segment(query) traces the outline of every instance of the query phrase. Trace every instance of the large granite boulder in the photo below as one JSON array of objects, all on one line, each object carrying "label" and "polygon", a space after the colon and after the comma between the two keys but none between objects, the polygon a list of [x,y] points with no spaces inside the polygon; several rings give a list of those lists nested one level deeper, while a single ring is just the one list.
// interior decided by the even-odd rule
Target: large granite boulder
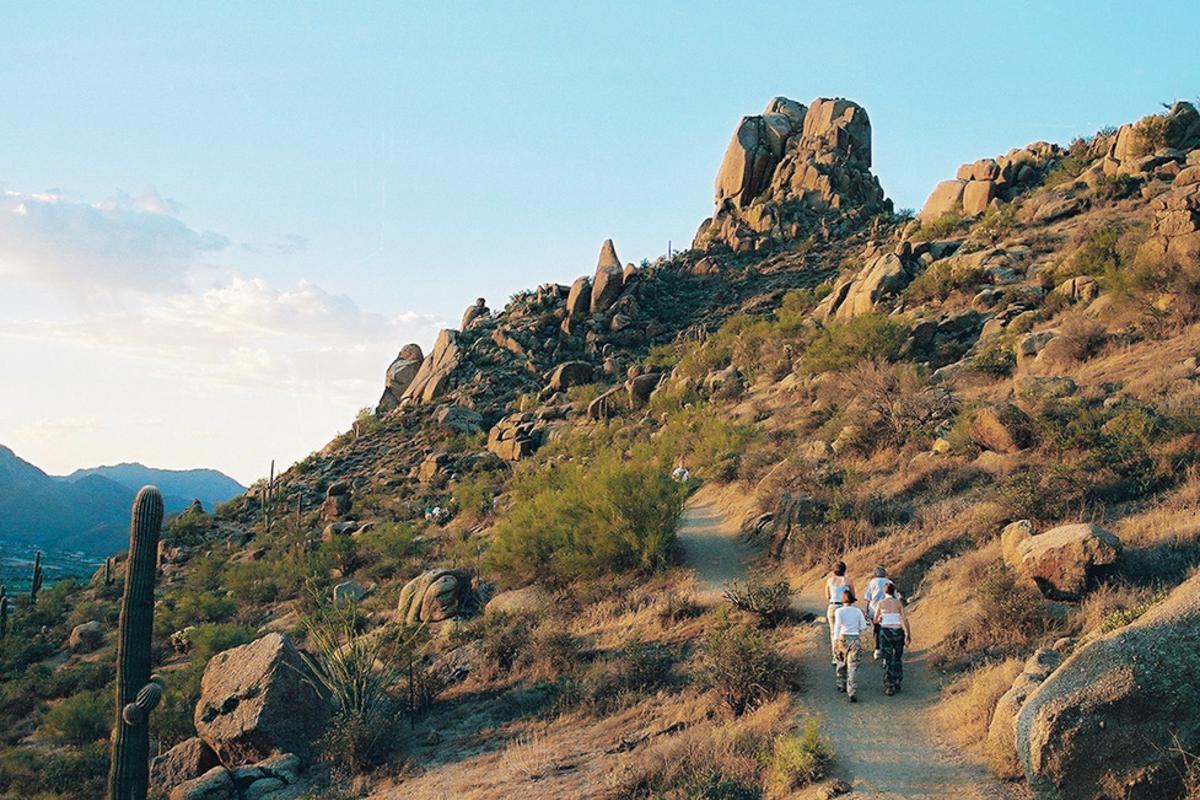
[{"label": "large granite boulder", "polygon": [[278,633],[271,633],[250,643],[216,654],[207,664],[201,682],[201,695],[195,710],[194,722],[198,736],[228,765],[254,763],[277,753],[290,752],[306,759],[311,753],[314,742],[324,733],[331,716],[330,700],[317,687],[319,683],[290,640]]},{"label": "large granite boulder", "polygon": [[440,622],[457,616],[469,608],[472,595],[470,574],[464,570],[433,569],[425,572],[409,581],[402,589],[397,605],[398,617],[408,624],[423,622]]},{"label": "large granite boulder", "polygon": [[591,296],[591,281],[588,277],[584,276],[575,280],[569,290],[567,300],[567,312],[569,318],[579,318],[587,316],[590,310]]},{"label": "large granite boulder", "polygon": [[1021,673],[1016,677],[1011,687],[998,701],[992,714],[987,736],[987,755],[988,765],[992,772],[1002,777],[1015,780],[1023,776],[1021,765],[1016,756],[1015,741],[1015,728],[1017,715],[1028,697],[1063,661],[1062,655],[1052,649],[1041,647],[1026,662]]},{"label": "large granite boulder", "polygon": [[551,372],[548,378],[548,385],[553,392],[564,391],[573,386],[579,386],[591,383],[594,379],[594,368],[589,362],[575,360],[565,362],[556,366]]},{"label": "large granite boulder", "polygon": [[1026,539],[1016,546],[1020,572],[1034,581],[1045,596],[1052,599],[1067,600],[1079,599],[1100,578],[1104,577],[1118,561],[1122,550],[1122,544],[1116,535],[1094,524],[1088,523],[1075,523],[1061,526]]},{"label": "large granite boulder", "polygon": [[1194,576],[1138,620],[1079,648],[1030,695],[1018,714],[1015,729],[1016,749],[1029,785],[1037,800],[1093,800],[1100,797],[1145,800],[1182,797],[1181,777],[1185,770],[1184,753],[1200,753],[1200,632],[1200,576]]},{"label": "large granite boulder", "polygon": [[608,311],[620,296],[624,286],[624,269],[616,253],[612,240],[608,239],[602,245],[592,284],[590,303],[590,312],[594,314]]},{"label": "large granite boulder", "polygon": [[918,218],[923,222],[933,222],[949,213],[960,213],[962,209],[962,199],[965,189],[966,181],[954,179],[940,182],[936,185],[919,213]]},{"label": "large granite boulder", "polygon": [[876,257],[851,277],[841,279],[815,309],[814,314],[823,319],[837,318],[847,319],[875,311],[879,303],[887,298],[894,297],[912,281],[914,274],[913,266],[892,252]]},{"label": "large granite boulder", "polygon": [[487,306],[485,298],[481,297],[476,299],[475,303],[470,306],[465,310],[460,323],[460,330],[465,331],[470,329],[477,320],[484,320],[491,313]]}]

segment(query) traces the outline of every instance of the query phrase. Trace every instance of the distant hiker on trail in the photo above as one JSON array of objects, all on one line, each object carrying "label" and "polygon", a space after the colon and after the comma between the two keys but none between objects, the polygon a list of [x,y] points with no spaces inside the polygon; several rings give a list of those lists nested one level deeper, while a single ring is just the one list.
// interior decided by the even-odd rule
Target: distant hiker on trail
[{"label": "distant hiker on trail", "polygon": [[843,604],[835,611],[834,619],[835,661],[838,692],[846,692],[851,703],[857,702],[857,691],[856,673],[861,654],[861,636],[869,628],[869,624],[861,609],[854,605],[856,599],[851,588],[847,587],[843,593]]},{"label": "distant hiker on trail", "polygon": [[690,479],[690,472],[683,466],[679,464],[671,474],[672,477],[676,482],[685,483]]},{"label": "distant hiker on trail", "polygon": [[876,626],[876,646],[881,650],[884,661],[884,693],[890,696],[900,691],[903,674],[902,658],[905,646],[911,642],[911,631],[908,618],[901,601],[898,597],[894,583],[888,582],[885,587],[885,597],[877,604],[874,619]]},{"label": "distant hiker on trail", "polygon": [[[876,606],[885,596],[884,588],[890,581],[887,577],[885,568],[881,565],[875,568],[873,577],[868,583],[864,592],[864,598],[867,602],[867,616],[870,621],[875,619]],[[881,657],[879,642],[879,633],[880,627],[877,622],[874,626],[874,640],[875,644],[873,658],[877,660]]]},{"label": "distant hiker on trail", "polygon": [[835,564],[832,574],[827,578],[825,590],[827,601],[827,621],[830,633],[830,643],[833,664],[837,665],[836,646],[836,638],[834,632],[834,621],[835,613],[843,600],[843,595],[850,591],[850,583],[846,575],[846,565],[842,560]]}]

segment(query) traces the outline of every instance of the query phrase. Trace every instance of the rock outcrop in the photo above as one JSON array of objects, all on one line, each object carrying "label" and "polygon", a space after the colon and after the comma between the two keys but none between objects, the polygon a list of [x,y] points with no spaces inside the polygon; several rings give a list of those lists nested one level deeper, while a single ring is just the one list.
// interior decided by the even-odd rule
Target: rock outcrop
[{"label": "rock outcrop", "polygon": [[428,404],[444,396],[450,388],[453,374],[460,361],[459,332],[452,329],[444,329],[439,334],[430,355],[423,360],[416,374],[400,398],[400,404]]},{"label": "rock outcrop", "polygon": [[1057,527],[1041,534],[1018,538],[1015,532],[1003,548],[1009,563],[1023,575],[1033,580],[1045,596],[1054,599],[1077,600],[1116,564],[1122,552],[1121,542],[1114,534],[1096,525],[1088,523],[1076,523]]},{"label": "rock outcrop", "polygon": [[701,225],[693,246],[702,249],[720,241],[737,251],[753,250],[774,239],[795,238],[817,229],[821,218],[833,212],[849,220],[892,207],[871,171],[871,126],[864,108],[843,98],[819,98],[808,107],[787,98],[774,97],[762,114],[744,117],[738,123],[715,179],[715,213]]},{"label": "rock outcrop", "polygon": [[76,653],[89,653],[102,646],[104,639],[104,632],[102,624],[96,620],[91,620],[74,627],[69,635],[67,645],[69,650]]},{"label": "rock outcrop", "polygon": [[303,789],[299,776],[301,762],[295,754],[284,753],[263,760],[256,764],[230,769],[223,766],[214,767],[199,777],[176,786],[169,795],[170,800],[268,800],[281,799],[294,800]]},{"label": "rock outcrop", "polygon": [[411,343],[404,346],[386,372],[384,391],[377,406],[376,413],[383,414],[398,407],[403,396],[417,374],[424,358],[423,352],[419,345]]},{"label": "rock outcrop", "polygon": [[1017,716],[1029,695],[1062,663],[1063,657],[1053,649],[1040,648],[1030,657],[1008,691],[998,700],[990,720],[987,737],[987,747],[988,765],[994,773],[1009,779],[1018,779],[1024,774],[1016,756],[1015,741],[1015,729]]},{"label": "rock outcrop", "polygon": [[464,311],[460,325],[460,330],[465,331],[470,330],[476,321],[485,319],[491,313],[487,306],[485,297],[478,297],[475,302]]},{"label": "rock outcrop", "polygon": [[1092,800],[1101,796],[1144,800],[1181,796],[1181,778],[1185,767],[1183,753],[1200,753],[1200,622],[1200,579],[1199,575],[1185,582],[1138,620],[1079,648],[1030,695],[1018,714],[1015,728],[1016,750],[1030,787],[1038,800]]},{"label": "rock outcrop", "polygon": [[1045,142],[1035,142],[1023,148],[1017,148],[998,158],[986,158],[960,166],[954,179],[943,181],[937,184],[926,201],[918,216],[922,222],[932,222],[948,214],[971,217],[982,215],[992,203],[1011,201],[1020,193],[1038,184],[1048,168],[1063,156],[1063,150],[1056,145]]},{"label": "rock outcrop", "polygon": [[969,431],[972,440],[981,448],[1000,453],[1014,453],[1029,446],[1033,439],[1033,425],[1028,415],[1010,403],[996,406],[985,406],[977,411],[971,423]]},{"label": "rock outcrop", "polygon": [[212,749],[198,737],[192,737],[176,745],[166,752],[154,758],[150,767],[151,785],[169,790],[185,782],[199,777],[220,764],[218,757]]},{"label": "rock outcrop", "polygon": [[271,633],[255,641],[217,654],[207,664],[201,682],[201,694],[195,710],[194,723],[199,736],[227,766],[253,763],[278,753],[289,752],[307,759],[315,742],[324,732],[331,716],[330,700],[316,689],[319,683],[290,640],[278,633]]},{"label": "rock outcrop", "polygon": [[814,315],[822,319],[840,318],[846,319],[875,311],[884,299],[894,297],[912,281],[919,265],[911,261],[905,262],[898,254],[888,253],[876,257],[852,276],[839,279],[831,291],[816,308]]},{"label": "rock outcrop", "polygon": [[602,246],[591,287],[590,312],[594,314],[608,311],[620,296],[624,285],[624,270],[616,254],[612,239],[607,239]]},{"label": "rock outcrop", "polygon": [[472,596],[470,574],[463,570],[434,569],[425,572],[409,581],[401,591],[397,607],[398,617],[408,624],[440,622],[454,617],[468,610]]}]

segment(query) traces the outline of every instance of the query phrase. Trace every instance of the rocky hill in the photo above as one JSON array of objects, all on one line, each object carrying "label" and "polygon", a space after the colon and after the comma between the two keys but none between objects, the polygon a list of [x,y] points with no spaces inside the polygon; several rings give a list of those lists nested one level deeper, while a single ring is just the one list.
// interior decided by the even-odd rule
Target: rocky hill
[{"label": "rocky hill", "polygon": [[[848,99],[776,100],[738,122],[715,179],[714,208],[688,251],[642,266],[621,263],[613,241],[603,242],[595,269],[569,285],[545,284],[494,310],[479,298],[427,353],[408,343],[386,369],[379,406],[326,446],[214,514],[186,512],[164,531],[152,656],[169,689],[150,726],[159,750],[151,782],[174,798],[349,796],[829,797],[894,780],[899,796],[1191,797],[1200,783],[1193,574],[1200,561],[1200,415],[1200,116],[1189,103],[1067,144],[1035,143],[965,165],[935,188],[916,218],[896,214],[872,172],[868,113]],[[13,623],[29,640],[4,652],[7,796],[23,796],[39,771],[76,777],[59,795],[86,796],[88,765],[102,764],[118,576],[98,573],[92,583],[17,609]],[[904,696],[865,695],[863,706],[817,720],[832,693],[823,607],[809,605],[833,560],[844,559],[856,588],[881,564],[909,602],[917,651]],[[854,715],[877,717],[898,702],[925,774],[884,774]],[[701,502],[744,531],[748,564],[698,565],[715,534],[693,516]],[[747,576],[725,592],[693,583],[698,572]],[[685,514],[691,545],[680,551],[675,531]]]}]

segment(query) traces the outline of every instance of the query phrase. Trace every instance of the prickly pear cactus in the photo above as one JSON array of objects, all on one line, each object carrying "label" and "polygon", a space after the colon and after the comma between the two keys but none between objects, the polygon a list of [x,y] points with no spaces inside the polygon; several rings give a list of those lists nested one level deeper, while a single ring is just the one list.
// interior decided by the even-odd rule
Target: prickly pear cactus
[{"label": "prickly pear cactus", "polygon": [[108,794],[109,800],[146,800],[149,778],[149,714],[162,697],[163,681],[150,673],[154,598],[158,543],[163,516],[163,500],[157,488],[147,485],[139,491],[132,508],[129,554],[119,620],[117,643],[116,716],[113,734]]}]

